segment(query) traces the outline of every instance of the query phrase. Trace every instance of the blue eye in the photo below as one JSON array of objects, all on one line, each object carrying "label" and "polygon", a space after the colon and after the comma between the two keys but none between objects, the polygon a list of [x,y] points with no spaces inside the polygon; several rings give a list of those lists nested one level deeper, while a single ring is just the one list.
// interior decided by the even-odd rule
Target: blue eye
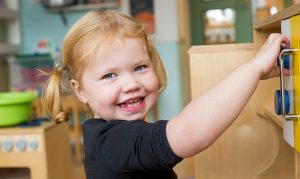
[{"label": "blue eye", "polygon": [[144,70],[147,66],[145,65],[140,65],[136,67],[135,70],[136,71],[140,71]]},{"label": "blue eye", "polygon": [[112,79],[112,78],[117,76],[117,75],[113,73],[109,73],[105,75],[100,79]]}]

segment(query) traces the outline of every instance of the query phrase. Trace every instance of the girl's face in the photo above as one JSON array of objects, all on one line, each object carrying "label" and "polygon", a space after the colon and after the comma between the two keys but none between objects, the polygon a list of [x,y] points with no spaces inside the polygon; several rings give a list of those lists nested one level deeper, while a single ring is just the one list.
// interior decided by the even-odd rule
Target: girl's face
[{"label": "girl's face", "polygon": [[71,80],[71,83],[76,93],[81,101],[89,104],[93,111],[95,118],[102,118],[106,120],[117,119],[129,120],[144,119],[150,109],[156,101],[159,88],[158,81],[144,43],[141,39],[133,38],[115,38],[111,46],[107,47],[103,46],[98,49],[92,63],[85,68],[82,78],[82,87],[75,80]]}]

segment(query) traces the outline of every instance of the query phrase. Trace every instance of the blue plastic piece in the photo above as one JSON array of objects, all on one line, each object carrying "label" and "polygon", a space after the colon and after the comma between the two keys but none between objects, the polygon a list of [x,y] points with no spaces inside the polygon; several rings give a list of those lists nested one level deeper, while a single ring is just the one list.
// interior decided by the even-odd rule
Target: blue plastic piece
[{"label": "blue plastic piece", "polygon": [[[282,101],[280,93],[280,90],[276,90],[274,98],[274,103],[275,111],[277,115],[282,115],[281,103]],[[288,114],[290,110],[290,101],[288,92],[285,89],[284,93],[285,97],[285,104],[286,110],[286,114]]]},{"label": "blue plastic piece", "polygon": [[287,69],[289,69],[290,64],[289,66],[290,56],[287,55],[283,57],[284,64],[284,68]]}]

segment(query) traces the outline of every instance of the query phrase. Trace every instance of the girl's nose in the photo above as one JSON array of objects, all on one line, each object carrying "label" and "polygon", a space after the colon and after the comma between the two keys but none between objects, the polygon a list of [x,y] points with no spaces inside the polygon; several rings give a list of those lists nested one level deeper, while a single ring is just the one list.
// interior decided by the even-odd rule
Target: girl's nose
[{"label": "girl's nose", "polygon": [[140,89],[141,85],[139,81],[134,76],[130,75],[128,75],[124,81],[123,86],[123,92],[130,92],[135,91],[139,89]]}]

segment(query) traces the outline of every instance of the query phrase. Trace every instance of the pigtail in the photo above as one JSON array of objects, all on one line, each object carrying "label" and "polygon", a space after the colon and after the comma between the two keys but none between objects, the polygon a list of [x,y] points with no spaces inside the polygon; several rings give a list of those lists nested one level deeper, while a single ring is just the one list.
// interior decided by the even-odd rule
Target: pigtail
[{"label": "pigtail", "polygon": [[56,123],[59,123],[68,121],[69,117],[69,113],[68,112],[63,110],[61,88],[62,74],[66,68],[62,65],[58,63],[59,64],[56,64],[54,69],[52,73],[48,74],[49,78],[45,87],[45,88],[42,99],[45,110],[46,108],[47,113],[51,115],[52,119],[54,119]]}]

